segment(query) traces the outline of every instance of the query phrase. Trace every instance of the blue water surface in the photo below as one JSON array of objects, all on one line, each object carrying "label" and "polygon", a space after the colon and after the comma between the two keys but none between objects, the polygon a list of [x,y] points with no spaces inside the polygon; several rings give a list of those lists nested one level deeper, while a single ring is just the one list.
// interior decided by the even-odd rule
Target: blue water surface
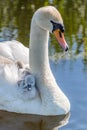
[{"label": "blue water surface", "polygon": [[59,129],[64,130],[87,130],[87,115],[86,117],[87,109],[87,66],[84,66],[83,62],[83,58],[82,56],[76,59],[71,59],[73,58],[67,59],[62,59],[62,58],[57,62],[56,63],[52,60],[50,61],[51,67],[52,70],[58,84],[64,93],[66,94],[70,101],[71,105],[71,114],[69,122],[67,125]]}]

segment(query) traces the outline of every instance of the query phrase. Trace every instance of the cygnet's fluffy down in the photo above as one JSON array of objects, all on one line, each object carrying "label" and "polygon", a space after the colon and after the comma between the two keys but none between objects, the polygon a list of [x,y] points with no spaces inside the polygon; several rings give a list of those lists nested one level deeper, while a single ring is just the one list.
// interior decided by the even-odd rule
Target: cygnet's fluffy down
[{"label": "cygnet's fluffy down", "polygon": [[37,94],[37,89],[35,85],[35,78],[31,73],[29,69],[26,69],[22,68],[21,70],[20,68],[19,76],[19,80],[17,82],[18,86],[19,96],[24,100],[31,100],[35,98]]}]

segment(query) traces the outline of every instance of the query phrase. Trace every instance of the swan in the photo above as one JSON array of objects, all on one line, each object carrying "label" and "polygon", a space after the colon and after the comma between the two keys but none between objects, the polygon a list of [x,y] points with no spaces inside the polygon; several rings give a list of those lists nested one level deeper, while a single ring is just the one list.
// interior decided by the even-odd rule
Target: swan
[{"label": "swan", "polygon": [[[50,68],[48,53],[48,46],[49,32],[55,35],[56,38],[58,42],[66,52],[68,50],[68,46],[64,38],[64,26],[63,21],[61,15],[57,9],[55,7],[51,6],[47,6],[45,7],[39,8],[34,14],[31,22],[30,37],[30,44],[29,49],[25,47],[20,43],[16,41],[11,41],[3,42],[0,46],[0,55],[1,55],[8,58],[14,62],[14,61],[19,60],[25,64],[29,64],[29,69],[31,70],[32,74],[34,77],[33,81],[34,83],[32,87],[36,86],[36,91],[34,95],[36,97],[29,99],[28,98],[30,97],[24,96],[26,97],[22,98],[24,92],[20,92],[20,87],[24,89],[23,83],[20,79],[22,74],[18,72],[21,70],[18,67],[15,63],[7,64],[5,63],[4,65],[0,64],[0,109],[3,110],[20,113],[34,114],[43,115],[59,115],[68,113],[70,110],[70,103],[68,99],[57,84],[55,79]],[[28,77],[26,77],[26,73],[23,79],[25,80],[24,82],[28,81]],[[29,90],[25,90],[26,92]],[[35,83],[34,81],[35,78]]]}]

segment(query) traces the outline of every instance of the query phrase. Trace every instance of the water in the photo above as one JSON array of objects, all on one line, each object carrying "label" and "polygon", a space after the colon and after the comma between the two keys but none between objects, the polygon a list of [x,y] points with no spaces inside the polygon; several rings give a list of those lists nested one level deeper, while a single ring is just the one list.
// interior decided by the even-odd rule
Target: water
[{"label": "water", "polygon": [[46,116],[34,115],[20,114],[8,112],[0,111],[0,130],[51,130],[55,129],[53,130],[58,130],[58,126],[60,126],[66,124],[69,117],[69,113],[65,116],[66,115],[58,116]]},{"label": "water", "polygon": [[59,59],[61,60],[55,63],[53,62],[55,61],[51,61],[51,67],[58,83],[61,88],[66,94],[68,96],[71,103],[71,114],[70,118],[69,123],[68,125],[60,129],[63,130],[86,130],[87,128],[87,117],[85,115],[87,112],[87,97],[86,99],[87,93],[87,81],[86,83],[87,75],[87,67],[86,69],[83,63],[82,53],[81,56],[80,55],[78,59],[76,56],[76,59],[70,59],[72,58],[68,59],[67,58],[65,59]]},{"label": "water", "polygon": [[[48,0],[36,0],[34,1],[26,0],[17,1],[19,0],[12,1],[14,0],[5,1],[7,0],[1,0],[0,3],[0,41],[15,39],[21,42],[25,45],[28,46],[29,40],[29,36],[30,24],[32,16],[36,9],[42,6],[48,5],[52,5],[56,6],[59,10],[63,18],[65,26],[66,31],[65,32],[65,36],[67,41],[69,45],[70,50],[69,54],[64,54],[62,50],[56,42],[56,41],[53,36],[50,37],[49,54],[51,68],[58,84],[67,96],[69,98],[71,105],[70,117],[69,122],[66,126],[59,128],[61,130],[87,130],[87,119],[86,115],[87,111],[87,81],[86,83],[87,75],[87,12],[87,1],[85,0],[77,0],[79,1],[71,0],[59,0],[61,1],[55,0],[56,1],[51,0],[47,1]],[[39,117],[34,116],[30,115],[24,115],[9,113],[4,112],[0,111],[0,130],[15,129],[22,129],[26,130],[31,127],[31,128],[36,130],[35,128],[39,129],[50,130],[52,129],[57,130],[58,122],[55,116],[52,121],[50,119],[39,116]],[[44,125],[41,125],[41,121],[42,120],[46,122],[42,124]],[[32,121],[28,120],[32,118]]]}]

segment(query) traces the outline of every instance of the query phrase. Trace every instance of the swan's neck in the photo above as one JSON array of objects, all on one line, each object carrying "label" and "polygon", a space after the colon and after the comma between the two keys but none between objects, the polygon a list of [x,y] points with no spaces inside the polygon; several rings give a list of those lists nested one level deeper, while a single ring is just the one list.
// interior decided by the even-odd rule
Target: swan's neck
[{"label": "swan's neck", "polygon": [[[44,30],[36,25],[34,20],[33,18],[31,25],[30,43],[30,48],[29,55],[30,67],[33,74],[35,74],[36,79],[36,83],[39,89],[41,98],[42,100],[43,106],[42,113],[44,110],[48,113],[53,114],[60,114],[67,110],[67,108],[66,104],[70,104],[69,103],[67,99],[62,92],[59,87],[58,87],[54,77],[51,71],[49,63],[48,52],[48,44],[49,32],[45,30]],[[65,109],[62,109],[63,108]]]},{"label": "swan's neck", "polygon": [[49,66],[48,50],[48,44],[49,32],[45,30],[44,30],[38,26],[36,25],[34,21],[32,21],[31,27],[30,42],[30,51],[29,55],[30,57],[29,56],[30,62],[30,67],[33,73],[37,74],[38,72],[43,74],[44,73],[45,73],[47,69],[48,71],[50,67]]}]

